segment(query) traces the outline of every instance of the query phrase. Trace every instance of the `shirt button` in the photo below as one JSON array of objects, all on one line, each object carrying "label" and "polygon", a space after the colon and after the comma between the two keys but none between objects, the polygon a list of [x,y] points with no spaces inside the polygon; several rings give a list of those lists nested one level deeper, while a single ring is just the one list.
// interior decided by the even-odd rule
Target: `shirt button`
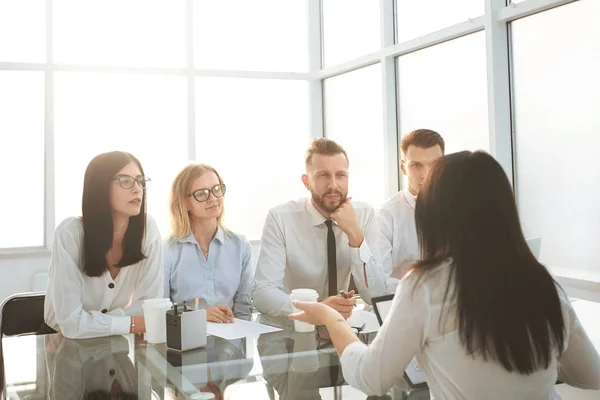
[{"label": "shirt button", "polygon": [[101,312],[104,314],[106,314],[108,310],[107,309],[103,309]]},{"label": "shirt button", "polygon": [[109,374],[110,376],[114,376],[116,372],[115,371],[114,369],[110,369]]},{"label": "shirt button", "polygon": [[113,284],[115,283],[109,283],[108,287],[111,289],[113,289],[115,285]]}]

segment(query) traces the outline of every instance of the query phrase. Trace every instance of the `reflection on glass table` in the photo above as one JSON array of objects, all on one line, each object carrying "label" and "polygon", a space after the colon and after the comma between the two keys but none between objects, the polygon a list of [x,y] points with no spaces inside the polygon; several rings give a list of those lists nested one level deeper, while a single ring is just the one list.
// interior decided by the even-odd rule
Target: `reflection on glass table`
[{"label": "reflection on glass table", "polygon": [[[6,387],[5,398],[13,400],[31,399],[213,399],[217,400],[254,399],[320,399],[324,400],[337,399],[363,400],[368,399],[429,399],[429,390],[408,391],[408,387],[396,388],[383,397],[368,396],[344,383],[339,359],[331,343],[319,338],[315,332],[299,333],[294,331],[293,322],[287,319],[257,315],[257,322],[282,328],[277,332],[232,341],[209,335],[206,348],[180,352],[168,349],[165,344],[147,344],[142,335],[133,335],[81,340],[69,340],[60,335],[9,337],[2,339],[2,362]],[[574,299],[573,306],[592,341],[598,348],[600,335],[597,319],[600,303]],[[583,391],[574,393],[568,385],[558,385],[557,389],[564,398],[577,398]],[[366,343],[372,343],[376,333],[360,334],[359,338]]]},{"label": "reflection on glass table", "polygon": [[[168,349],[165,344],[147,344],[143,337],[133,335],[81,340],[71,340],[59,335],[11,337],[3,339],[3,362],[6,373],[6,394],[8,399],[97,399],[101,398],[144,399],[366,399],[365,394],[345,384],[337,355],[330,342],[318,338],[316,333],[299,333],[294,331],[293,322],[285,318],[273,318],[257,316],[259,322],[280,327],[282,331],[230,341],[209,335],[206,348],[180,352]],[[401,390],[395,390],[383,399],[405,399],[407,394]],[[373,340],[375,333],[358,335],[367,343]]]}]

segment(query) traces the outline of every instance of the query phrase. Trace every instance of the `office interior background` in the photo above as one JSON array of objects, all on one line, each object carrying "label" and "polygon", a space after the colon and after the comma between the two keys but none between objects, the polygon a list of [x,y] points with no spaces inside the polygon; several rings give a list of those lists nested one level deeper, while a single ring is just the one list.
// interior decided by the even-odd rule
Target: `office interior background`
[{"label": "office interior background", "polygon": [[164,237],[168,236],[168,193],[175,173],[192,159],[215,166],[227,183],[226,225],[247,236],[257,251],[266,210],[280,203],[308,195],[300,180],[304,167],[303,154],[311,137],[330,137],[345,146],[350,158],[350,196],[377,207],[404,185],[398,168],[400,136],[417,128],[437,129],[446,140],[447,152],[482,149],[491,153],[502,165],[512,181],[526,237],[542,237],[540,259],[558,277],[572,295],[600,302],[600,168],[596,165],[600,138],[600,0],[418,0],[164,0],[5,0],[0,3],[0,185],[0,298],[19,292],[45,289],[54,229],[67,216],[80,215],[84,168],[94,155],[111,150],[127,150],[138,157],[152,182],[148,192],[148,211],[157,221]]}]

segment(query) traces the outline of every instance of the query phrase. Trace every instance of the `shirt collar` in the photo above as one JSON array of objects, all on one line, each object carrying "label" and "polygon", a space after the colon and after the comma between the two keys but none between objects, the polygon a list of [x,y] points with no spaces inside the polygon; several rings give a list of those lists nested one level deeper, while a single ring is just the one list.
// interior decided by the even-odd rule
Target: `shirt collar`
[{"label": "shirt collar", "polygon": [[318,226],[324,223],[327,219],[317,210],[312,202],[311,198],[310,197],[306,199],[306,205],[305,207],[311,218],[311,225],[314,226]]},{"label": "shirt collar", "polygon": [[412,195],[412,194],[407,186],[402,192],[403,195],[406,200],[410,206],[414,211],[415,208],[416,200],[416,196]]},{"label": "shirt collar", "polygon": [[[190,232],[188,235],[179,240],[180,243],[193,243],[198,244],[193,232]],[[220,243],[224,243],[224,234],[223,230],[220,225],[218,225],[216,234],[214,239],[217,239]]]}]

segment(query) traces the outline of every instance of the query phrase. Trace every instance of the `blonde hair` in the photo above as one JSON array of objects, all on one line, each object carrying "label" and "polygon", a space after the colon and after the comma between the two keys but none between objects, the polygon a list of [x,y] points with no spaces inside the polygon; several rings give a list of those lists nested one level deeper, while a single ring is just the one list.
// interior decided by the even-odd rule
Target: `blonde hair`
[{"label": "blonde hair", "polygon": [[[190,188],[194,181],[207,172],[213,172],[217,177],[221,185],[223,181],[217,170],[206,164],[198,163],[194,163],[187,166],[180,171],[174,180],[171,189],[169,206],[171,223],[171,233],[168,240],[178,241],[186,236],[192,231],[191,220],[186,204],[187,199],[190,194]],[[223,224],[225,210],[223,205],[221,214],[217,218],[217,222],[222,229],[226,230]]]},{"label": "blonde hair", "polygon": [[307,169],[311,165],[313,154],[330,155],[343,154],[349,163],[347,154],[343,147],[334,141],[330,139],[324,138],[314,138],[310,144],[305,154],[305,165]]}]

